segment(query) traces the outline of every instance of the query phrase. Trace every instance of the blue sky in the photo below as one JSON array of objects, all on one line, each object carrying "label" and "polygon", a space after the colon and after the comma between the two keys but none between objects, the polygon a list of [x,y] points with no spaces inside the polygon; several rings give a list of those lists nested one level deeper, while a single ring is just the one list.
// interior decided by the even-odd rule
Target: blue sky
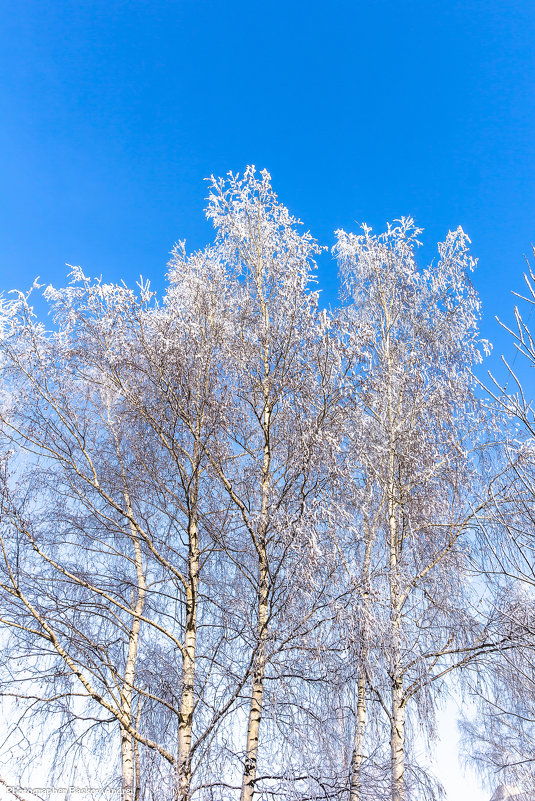
[{"label": "blue sky", "polygon": [[[435,242],[460,223],[468,233],[480,262],[474,280],[484,303],[483,333],[495,342],[496,352],[513,350],[493,321],[494,314],[510,320],[514,301],[509,290],[522,288],[523,258],[535,236],[535,3],[488,0],[325,2],[263,2],[188,0],[40,2],[0,2],[0,260],[2,289],[28,286],[38,274],[44,282],[63,282],[67,263],[81,264],[87,273],[132,282],[142,273],[161,286],[169,251],[176,240],[185,237],[192,248],[201,247],[212,233],[203,216],[206,176],[241,170],[250,162],[271,172],[278,195],[324,244],[333,245],[333,230],[365,221],[380,230],[387,220],[411,214],[426,231],[423,258],[431,258]],[[321,286],[334,298],[337,274],[327,254],[321,261]]]},{"label": "blue sky", "polygon": [[[174,240],[186,237],[191,247],[200,247],[212,233],[202,214],[207,188],[202,178],[253,164],[268,168],[281,198],[324,244],[332,245],[334,229],[365,221],[380,229],[389,220],[410,213],[426,231],[423,258],[432,256],[434,242],[460,223],[468,233],[481,264],[474,279],[485,305],[484,331],[502,350],[507,348],[492,322],[494,314],[507,318],[514,302],[509,290],[520,287],[524,256],[535,237],[535,4],[528,2],[423,2],[243,2],[99,0],[45,3],[22,0],[3,3],[0,36],[0,158],[1,194],[0,259],[3,289],[29,284],[38,273],[44,281],[62,282],[66,262],[81,264],[88,273],[130,281],[142,273],[159,283]],[[321,282],[327,293],[337,284],[334,266],[327,255],[322,261]]]}]

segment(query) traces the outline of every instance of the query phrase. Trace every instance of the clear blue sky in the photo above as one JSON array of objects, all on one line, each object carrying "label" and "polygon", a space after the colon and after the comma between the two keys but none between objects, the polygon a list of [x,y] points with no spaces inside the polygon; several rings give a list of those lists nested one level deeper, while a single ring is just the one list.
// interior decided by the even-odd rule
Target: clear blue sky
[{"label": "clear blue sky", "polygon": [[[492,321],[494,313],[507,318],[514,303],[509,289],[521,286],[523,258],[535,236],[535,2],[424,0],[413,2],[350,1],[262,2],[185,0],[40,2],[0,2],[0,171],[1,187],[0,260],[3,288],[28,285],[38,273],[44,281],[62,282],[66,262],[81,264],[88,273],[132,282],[141,272],[159,285],[173,241],[185,237],[192,247],[200,247],[212,233],[202,214],[208,175],[242,170],[248,162],[269,169],[280,197],[322,242],[331,246],[333,229],[365,220],[378,229],[388,220],[411,213],[425,230],[426,256],[448,228],[463,225],[481,262],[475,279],[486,308],[485,333],[503,347]],[[335,270],[327,255],[322,262],[322,285],[327,289],[335,284]]]}]

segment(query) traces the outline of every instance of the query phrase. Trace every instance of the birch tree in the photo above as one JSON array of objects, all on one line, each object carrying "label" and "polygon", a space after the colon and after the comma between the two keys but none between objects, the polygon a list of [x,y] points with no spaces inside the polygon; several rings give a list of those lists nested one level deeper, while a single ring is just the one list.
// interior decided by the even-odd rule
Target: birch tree
[{"label": "birch tree", "polygon": [[406,218],[381,235],[338,233],[335,249],[342,275],[343,309],[323,312],[314,285],[319,245],[275,196],[269,174],[250,167],[243,174],[210,181],[207,215],[216,228],[212,244],[190,255],[182,242],[174,248],[161,301],[142,280],[136,289],[89,279],[75,267],[69,287],[44,291],[54,322],[42,324],[32,309],[32,297],[19,293],[0,303],[0,355],[4,394],[0,408],[0,445],[5,456],[1,481],[0,578],[1,622],[8,647],[2,651],[0,692],[23,706],[14,728],[26,734],[38,719],[57,722],[56,765],[85,748],[97,765],[104,749],[116,758],[108,780],[115,781],[117,763],[125,801],[157,797],[179,801],[324,800],[432,797],[433,785],[410,750],[416,733],[433,736],[435,698],[447,675],[490,650],[489,624],[471,614],[470,556],[484,501],[477,497],[481,474],[477,460],[485,419],[474,394],[472,370],[486,347],[478,338],[479,301],[467,275],[474,265],[463,230],[449,233],[434,264],[421,271],[414,257],[420,231]]},{"label": "birch tree", "polygon": [[535,735],[535,608],[533,591],[535,586],[535,542],[533,531],[535,492],[535,423],[532,392],[530,388],[530,373],[535,364],[535,343],[529,325],[535,298],[535,275],[528,261],[523,292],[515,294],[520,301],[514,309],[513,325],[501,323],[510,336],[516,352],[512,358],[502,357],[504,370],[500,379],[491,374],[487,389],[501,418],[499,449],[489,490],[492,505],[487,514],[487,525],[480,530],[479,565],[487,580],[489,600],[484,611],[492,617],[502,646],[486,658],[470,676],[470,692],[477,701],[478,713],[473,720],[464,722],[466,748],[471,757],[494,784],[498,775],[501,781],[521,786],[526,793],[535,790],[535,762],[533,755]]},{"label": "birch tree", "polygon": [[347,446],[354,450],[358,539],[363,556],[358,592],[360,614],[365,626],[361,639],[357,709],[351,779],[351,801],[362,799],[362,767],[367,695],[374,696],[390,726],[391,799],[399,801],[406,799],[407,712],[415,701],[424,731],[432,726],[433,687],[455,665],[461,664],[484,643],[473,631],[473,622],[465,610],[466,554],[467,538],[474,515],[473,483],[477,473],[469,453],[477,446],[481,420],[470,367],[481,360],[477,329],[479,302],[467,274],[475,265],[468,252],[468,239],[460,228],[439,245],[439,261],[420,271],[414,258],[420,232],[410,219],[403,219],[377,237],[365,226],[359,236],[338,231],[335,251],[340,261],[347,302],[347,347],[360,355],[360,368],[351,376],[350,397],[354,405]]},{"label": "birch tree", "polygon": [[[123,793],[127,799],[141,793],[140,751],[148,755],[146,765],[163,764],[155,770],[156,781],[170,783],[177,798],[189,799],[194,750],[204,747],[240,689],[240,683],[214,708],[208,692],[203,706],[196,687],[197,629],[201,599],[199,583],[201,558],[209,565],[213,529],[218,525],[219,511],[204,470],[206,444],[222,411],[215,368],[218,332],[214,305],[225,303],[225,288],[218,284],[214,262],[200,255],[188,262],[174,258],[171,286],[162,309],[155,305],[147,286],[141,285],[139,296],[126,288],[88,281],[79,270],[74,272],[74,285],[65,290],[48,289],[45,296],[53,305],[59,330],[49,333],[37,320],[23,295],[4,305],[4,374],[12,404],[3,419],[5,437],[26,466],[26,476],[17,476],[17,493],[29,496],[24,510],[12,500],[13,484],[5,490],[4,519],[11,524],[3,540],[4,570],[2,588],[8,611],[3,620],[13,630],[24,631],[38,654],[42,647],[71,679],[106,727],[113,721],[120,735]],[[213,625],[203,654],[208,675],[221,642],[221,627]],[[198,705],[205,727],[192,745],[194,707]],[[207,616],[215,614],[217,599],[213,598]],[[94,554],[94,571],[87,564],[87,554]],[[67,588],[69,603],[58,602]],[[214,270],[208,279],[207,264]]]},{"label": "birch tree", "polygon": [[318,311],[318,295],[309,288],[314,276],[314,259],[321,249],[308,233],[300,233],[295,220],[274,194],[267,171],[257,176],[251,167],[241,177],[230,175],[227,180],[212,180],[207,214],[217,227],[217,244],[224,249],[237,283],[231,365],[235,376],[235,415],[226,432],[226,458],[212,462],[220,481],[241,522],[243,540],[226,541],[227,551],[242,562],[241,568],[252,592],[253,626],[249,647],[255,654],[246,724],[241,801],[250,801],[262,784],[273,789],[275,780],[285,778],[274,769],[278,761],[266,754],[265,781],[257,774],[261,749],[261,727],[266,725],[266,680],[277,696],[276,666],[284,650],[295,649],[309,626],[317,624],[318,609],[325,605],[324,575],[313,567],[313,542],[320,524],[318,511],[328,444],[327,430],[333,403],[331,365],[327,344],[328,317]]},{"label": "birch tree", "polygon": [[[241,798],[296,785],[310,778],[299,752],[288,745],[295,719],[306,711],[297,687],[307,682],[304,638],[323,624],[328,570],[318,545],[332,443],[326,433],[333,402],[327,316],[317,310],[317,295],[309,287],[318,247],[277,200],[266,172],[258,178],[251,167],[243,177],[212,182],[208,213],[218,231],[214,245],[190,257],[177,245],[170,264],[169,285],[161,305],[143,282],[137,290],[90,280],[75,268],[69,288],[45,290],[57,324],[50,331],[36,319],[28,298],[21,294],[2,305],[4,385],[10,393],[10,408],[2,416],[3,436],[14,455],[14,472],[5,479],[2,590],[6,611],[3,621],[31,660],[44,652],[51,667],[44,678],[41,709],[45,714],[63,676],[64,719],[79,723],[83,703],[107,742],[119,741],[123,794],[140,799],[154,784],[184,801],[199,791],[226,797],[232,789],[232,752],[242,751]],[[261,723],[270,727],[271,753],[265,752],[265,774],[258,775]],[[243,749],[228,748],[244,720]]]}]

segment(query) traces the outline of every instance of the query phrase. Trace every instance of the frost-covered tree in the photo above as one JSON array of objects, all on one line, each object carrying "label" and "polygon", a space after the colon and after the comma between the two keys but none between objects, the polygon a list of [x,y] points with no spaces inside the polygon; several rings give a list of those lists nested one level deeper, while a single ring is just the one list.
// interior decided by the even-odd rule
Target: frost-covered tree
[{"label": "frost-covered tree", "polygon": [[527,314],[517,306],[514,310],[515,323],[511,326],[501,323],[512,337],[516,355],[509,361],[502,357],[505,368],[505,382],[492,377],[488,391],[502,417],[500,448],[489,490],[491,505],[486,515],[486,526],[481,528],[479,561],[488,586],[489,600],[487,606],[494,619],[497,640],[500,644],[470,676],[472,696],[477,699],[478,714],[464,725],[466,751],[494,784],[497,779],[520,786],[527,792],[535,792],[535,597],[535,419],[529,373],[535,365],[535,344],[529,323],[535,300],[535,275],[528,262],[524,294],[516,294],[529,310]]},{"label": "frost-covered tree", "polygon": [[[275,794],[310,778],[300,749],[288,744],[309,713],[298,692],[307,684],[306,654],[325,615],[327,567],[319,543],[332,445],[326,433],[333,402],[327,319],[310,287],[317,245],[275,198],[268,174],[249,169],[243,177],[212,182],[208,213],[218,229],[214,245],[189,257],[179,245],[170,262],[169,285],[160,304],[144,283],[137,290],[90,280],[77,268],[67,289],[45,289],[56,323],[51,329],[38,321],[27,297],[20,294],[2,304],[3,383],[10,400],[2,415],[2,434],[14,465],[4,479],[2,592],[5,609],[3,621],[25,662],[20,676],[40,682],[40,700],[28,709],[51,715],[53,696],[63,729],[81,742],[118,743],[124,798],[140,798],[156,786],[180,800],[199,793],[228,797],[241,765],[240,792],[244,800],[263,790]],[[261,746],[262,726],[269,732],[269,747]],[[45,658],[47,670],[26,668]],[[7,659],[8,676],[15,662]],[[93,721],[83,729],[84,715]]]},{"label": "frost-covered tree", "polygon": [[[168,291],[160,307],[145,285],[136,293],[124,287],[91,282],[76,269],[71,286],[64,290],[47,289],[44,296],[53,306],[57,328],[51,332],[38,322],[22,294],[2,306],[3,377],[10,400],[2,417],[4,440],[13,453],[13,473],[4,485],[2,590],[5,609],[4,621],[27,651],[27,661],[47,659],[49,672],[33,674],[54,693],[59,681],[65,699],[64,722],[81,720],[81,697],[94,720],[87,732],[110,730],[113,743],[119,735],[124,798],[140,797],[146,785],[155,782],[183,800],[189,797],[192,772],[210,768],[206,747],[247,677],[219,671],[213,654],[224,652],[229,633],[220,616],[225,591],[211,571],[217,530],[225,518],[206,473],[206,450],[223,413],[218,366],[223,320],[220,310],[229,301],[217,262],[202,253],[188,260],[174,257]],[[207,636],[199,649],[196,630],[204,617]],[[217,675],[217,692],[205,688],[212,674]],[[50,693],[42,691],[45,712]]]},{"label": "frost-covered tree", "polygon": [[474,264],[468,252],[468,239],[461,229],[451,233],[439,247],[439,259],[427,269],[419,269],[414,255],[420,232],[410,219],[403,219],[377,237],[365,225],[360,235],[338,232],[335,252],[340,262],[345,296],[345,352],[354,356],[355,366],[348,374],[348,424],[347,443],[353,474],[350,498],[353,520],[344,544],[356,605],[354,638],[358,662],[354,744],[351,765],[351,801],[365,797],[362,773],[365,769],[367,704],[371,698],[387,719],[390,731],[390,796],[395,801],[404,801],[412,779],[406,776],[407,730],[433,731],[434,695],[442,676],[475,653],[482,642],[465,607],[468,538],[475,512],[473,486],[477,478],[474,457],[483,417],[475,396],[471,368],[481,360],[477,328],[479,302],[468,275]]},{"label": "frost-covered tree", "polygon": [[[217,245],[225,255],[235,283],[229,368],[233,375],[233,418],[228,422],[220,458],[212,457],[212,465],[235,512],[236,528],[222,543],[238,566],[248,587],[248,650],[255,655],[244,735],[241,801],[251,801],[255,793],[269,792],[278,799],[289,785],[292,799],[298,791],[291,781],[304,770],[299,765],[303,742],[290,752],[291,729],[296,724],[289,700],[297,653],[303,658],[303,639],[309,629],[319,626],[318,614],[326,608],[325,563],[320,568],[317,543],[323,520],[321,511],[330,460],[329,428],[333,409],[333,365],[328,344],[328,317],[318,310],[318,294],[311,289],[318,246],[309,233],[299,231],[298,222],[276,198],[267,171],[258,176],[251,167],[243,175],[212,181],[207,214],[217,228]],[[262,730],[272,729],[265,737],[270,745],[262,747]]]},{"label": "frost-covered tree", "polygon": [[13,721],[5,747],[19,757],[25,737],[47,739],[58,777],[82,755],[91,779],[104,751],[113,757],[107,782],[121,786],[125,801],[240,801],[413,799],[427,780],[410,751],[416,729],[432,735],[435,692],[447,674],[486,649],[486,629],[466,609],[471,528],[478,511],[476,457],[484,417],[475,398],[471,367],[480,360],[477,297],[467,275],[473,265],[462,229],[449,234],[434,265],[420,271],[415,258],[418,233],[411,220],[403,220],[379,236],[338,232],[335,250],[342,273],[343,307],[333,313],[321,310],[314,282],[319,246],[275,195],[268,172],[211,178],[207,214],[216,229],[212,244],[195,254],[175,246],[161,300],[142,282],[134,289],[87,278],[77,267],[67,288],[45,288],[44,300],[52,313],[45,325],[32,310],[32,296],[16,293],[0,302],[0,450],[2,454],[0,492],[0,690]]}]

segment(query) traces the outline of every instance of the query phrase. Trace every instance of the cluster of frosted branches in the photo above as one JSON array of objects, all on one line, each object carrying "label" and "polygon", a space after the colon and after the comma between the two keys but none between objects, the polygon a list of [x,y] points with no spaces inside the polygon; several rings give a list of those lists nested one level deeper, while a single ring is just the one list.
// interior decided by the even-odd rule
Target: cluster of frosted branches
[{"label": "cluster of frosted branches", "polygon": [[487,346],[478,337],[479,301],[467,275],[474,266],[462,228],[448,234],[434,265],[422,270],[415,259],[420,232],[408,218],[381,234],[338,232],[334,253],[341,269],[341,308],[321,311],[314,286],[318,245],[274,195],[268,173],[248,168],[244,175],[212,180],[207,212],[216,229],[213,244],[190,255],[182,242],[173,251],[165,294],[159,299],[143,281],[135,289],[89,279],[76,267],[66,289],[46,288],[43,294],[53,313],[47,326],[33,313],[31,293],[9,295],[0,302],[1,405],[0,684],[8,722],[1,761],[21,785],[31,787],[38,749],[52,762],[52,778],[76,777],[70,783],[122,789],[123,801],[346,800],[431,798],[438,790],[419,755],[434,736],[436,698],[450,676],[492,653],[505,640],[500,626],[474,609],[479,586],[473,587],[474,533],[489,508],[480,453],[488,432],[488,417],[476,399],[471,369]]}]

